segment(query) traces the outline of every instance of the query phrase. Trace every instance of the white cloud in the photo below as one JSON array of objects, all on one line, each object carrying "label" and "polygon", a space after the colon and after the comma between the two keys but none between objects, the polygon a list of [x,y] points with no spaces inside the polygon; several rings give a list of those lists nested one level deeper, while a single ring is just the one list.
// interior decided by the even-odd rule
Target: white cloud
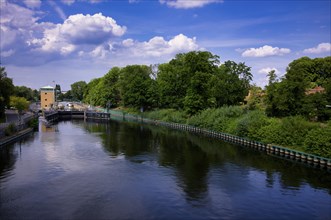
[{"label": "white cloud", "polygon": [[23,3],[29,8],[39,8],[41,5],[41,0],[23,0]]},{"label": "white cloud", "polygon": [[242,54],[243,57],[258,57],[275,56],[279,56],[290,53],[291,51],[290,49],[286,48],[282,48],[274,47],[267,45],[264,46],[259,48],[251,48],[247,50],[245,50]]},{"label": "white cloud", "polygon": [[309,54],[318,54],[322,53],[331,52],[331,44],[329,43],[320,43],[317,47],[309,48],[304,50],[303,52]]},{"label": "white cloud", "polygon": [[273,67],[274,68],[267,67],[265,68],[263,68],[258,71],[258,73],[265,75],[267,75],[270,71],[274,70],[276,75],[280,74],[280,71],[277,69]]},{"label": "white cloud", "polygon": [[85,15],[79,14],[73,15],[66,19],[63,24],[58,24],[51,28],[45,30],[43,38],[39,39],[34,39],[29,43],[33,44],[38,45],[42,51],[49,52],[59,52],[63,55],[69,54],[76,50],[78,46],[83,47],[86,45],[101,45],[114,37],[118,37],[123,35],[126,31],[126,27],[117,25],[116,21],[110,17],[105,17],[101,13],[93,15]]},{"label": "white cloud", "polygon": [[222,0],[160,0],[158,1],[162,4],[166,4],[167,6],[179,9],[186,9],[202,7],[208,4],[215,3],[221,3],[224,1]]},{"label": "white cloud", "polygon": [[132,52],[127,54],[135,56],[143,56],[160,57],[166,55],[173,55],[177,53],[190,51],[200,49],[196,42],[196,38],[190,38],[182,34],[180,34],[167,41],[162,37],[158,36],[154,37],[148,41],[142,42],[136,42],[131,39],[124,40],[122,43],[123,46],[127,48]]}]

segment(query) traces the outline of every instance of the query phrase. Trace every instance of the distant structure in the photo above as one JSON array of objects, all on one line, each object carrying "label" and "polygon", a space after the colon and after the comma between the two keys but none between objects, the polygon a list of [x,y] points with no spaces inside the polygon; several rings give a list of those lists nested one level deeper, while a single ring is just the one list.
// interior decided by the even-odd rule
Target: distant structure
[{"label": "distant structure", "polygon": [[40,94],[41,108],[44,109],[48,109],[52,108],[55,103],[55,89],[51,86],[40,87]]},{"label": "distant structure", "polygon": [[325,91],[325,89],[323,87],[319,86],[316,87],[312,89],[307,90],[305,93],[307,95],[318,93],[324,93]]}]

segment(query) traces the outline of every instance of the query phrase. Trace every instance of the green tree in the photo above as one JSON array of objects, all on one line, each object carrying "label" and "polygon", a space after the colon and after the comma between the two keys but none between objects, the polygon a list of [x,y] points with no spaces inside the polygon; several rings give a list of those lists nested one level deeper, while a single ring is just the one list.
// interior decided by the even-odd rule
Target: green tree
[{"label": "green tree", "polygon": [[262,88],[259,87],[255,85],[252,85],[250,89],[249,94],[246,98],[246,108],[249,110],[265,110],[265,93]]},{"label": "green tree", "polygon": [[[159,89],[160,103],[160,107],[167,108],[183,109],[185,100],[187,109],[189,103],[196,105],[201,102],[195,100],[201,99],[198,97],[194,97],[195,95],[191,88],[197,85],[191,85],[192,82],[196,84],[197,80],[191,80],[197,73],[210,74],[214,74],[217,70],[219,62],[219,57],[210,53],[206,51],[194,51],[184,54],[177,54],[175,58],[168,63],[159,65],[157,79]],[[193,104],[194,101],[197,104]]]},{"label": "green tree", "polygon": [[86,88],[86,84],[87,85],[85,81],[80,81],[76,82],[72,84],[71,85],[71,94],[74,100],[81,101],[82,101],[84,96],[84,92]]},{"label": "green tree", "polygon": [[210,107],[210,103],[208,88],[208,83],[212,75],[213,74],[201,72],[197,72],[191,79],[191,81],[187,91],[187,93],[184,100],[184,107],[187,113],[191,115],[195,114],[206,108]]},{"label": "green tree", "polygon": [[119,84],[119,88],[122,102],[123,106],[128,107],[141,108],[145,109],[152,105],[153,93],[152,88],[153,81],[150,76],[151,75],[151,71],[150,67],[143,65],[130,65],[132,66],[127,66],[120,70]]},{"label": "green tree", "polygon": [[[269,116],[278,116],[282,117],[287,116],[302,115],[310,119],[327,120],[331,117],[326,106],[330,99],[330,93],[331,63],[331,57],[311,59],[307,57],[302,57],[302,58],[295,60],[289,64],[284,78],[279,82],[275,81],[273,74],[269,75],[269,85],[266,87],[267,91],[267,107],[266,111]],[[307,91],[317,86],[321,86],[325,88],[325,91],[320,94],[308,94]]]},{"label": "green tree", "polygon": [[10,106],[15,108],[18,110],[19,114],[23,113],[21,112],[28,109],[29,107],[29,101],[25,98],[24,97],[10,96]]},{"label": "green tree", "polygon": [[12,79],[8,78],[7,75],[5,68],[6,67],[0,67],[0,120],[4,118],[5,116],[5,108],[9,106],[10,102],[10,95],[12,95],[14,90],[14,86],[12,82]]},{"label": "green tree", "polygon": [[99,105],[99,98],[98,89],[98,85],[101,80],[101,78],[94,78],[96,79],[92,79],[86,86],[84,93],[84,102],[87,103],[91,104],[91,105],[95,106]]},{"label": "green tree", "polygon": [[105,107],[106,107],[106,104],[110,104],[115,107],[116,106],[118,106],[120,101],[120,96],[119,85],[118,83],[121,69],[118,67],[114,67],[102,78],[101,83],[101,87],[103,91],[100,91],[104,96],[105,103],[101,104]]},{"label": "green tree", "polygon": [[217,73],[213,76],[212,76],[210,82],[209,80],[210,96],[214,103],[214,107],[221,107],[224,105],[237,105],[244,102],[245,98],[248,94],[250,87],[250,82],[252,78],[251,68],[247,66],[243,63],[238,64],[232,61],[227,61],[219,67]]},{"label": "green tree", "polygon": [[19,97],[23,97],[28,100],[30,101],[34,101],[35,100],[34,91],[32,89],[25,86],[15,86],[14,89],[14,93],[13,93],[14,95]]}]

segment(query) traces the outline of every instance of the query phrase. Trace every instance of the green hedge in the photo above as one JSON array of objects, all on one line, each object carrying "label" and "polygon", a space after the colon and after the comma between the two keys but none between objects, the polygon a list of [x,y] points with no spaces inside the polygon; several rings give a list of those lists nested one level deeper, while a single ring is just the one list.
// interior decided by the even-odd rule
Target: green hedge
[{"label": "green hedge", "polygon": [[230,106],[214,109],[206,109],[197,114],[190,117],[183,112],[172,109],[165,109],[144,113],[144,117],[170,122],[193,125],[194,126],[231,134],[262,142],[268,144],[272,144],[286,147],[329,158],[331,158],[331,122],[324,124],[307,121],[304,117],[298,116],[294,116],[282,118],[273,118],[267,117],[264,111],[258,110],[250,111],[246,111],[242,108],[238,106]]}]

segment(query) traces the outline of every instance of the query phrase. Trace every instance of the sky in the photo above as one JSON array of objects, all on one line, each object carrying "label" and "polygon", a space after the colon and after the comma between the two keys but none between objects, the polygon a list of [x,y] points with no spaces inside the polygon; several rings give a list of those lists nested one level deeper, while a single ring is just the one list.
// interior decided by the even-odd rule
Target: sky
[{"label": "sky", "polygon": [[169,62],[177,54],[192,51],[207,51],[219,56],[222,63],[228,60],[243,62],[252,68],[253,83],[264,88],[267,82],[267,73],[271,70],[275,70],[278,76],[283,76],[289,63],[305,55],[311,58],[331,56],[331,0],[322,1],[318,0],[212,0],[0,0],[1,11],[0,18],[1,31],[0,38],[1,65],[6,68],[7,76],[13,79],[14,85],[38,89],[42,86],[59,84],[64,91],[70,89],[70,85],[81,80],[88,82],[92,79],[102,77],[114,66],[123,67],[129,65],[142,64],[149,65]]}]

